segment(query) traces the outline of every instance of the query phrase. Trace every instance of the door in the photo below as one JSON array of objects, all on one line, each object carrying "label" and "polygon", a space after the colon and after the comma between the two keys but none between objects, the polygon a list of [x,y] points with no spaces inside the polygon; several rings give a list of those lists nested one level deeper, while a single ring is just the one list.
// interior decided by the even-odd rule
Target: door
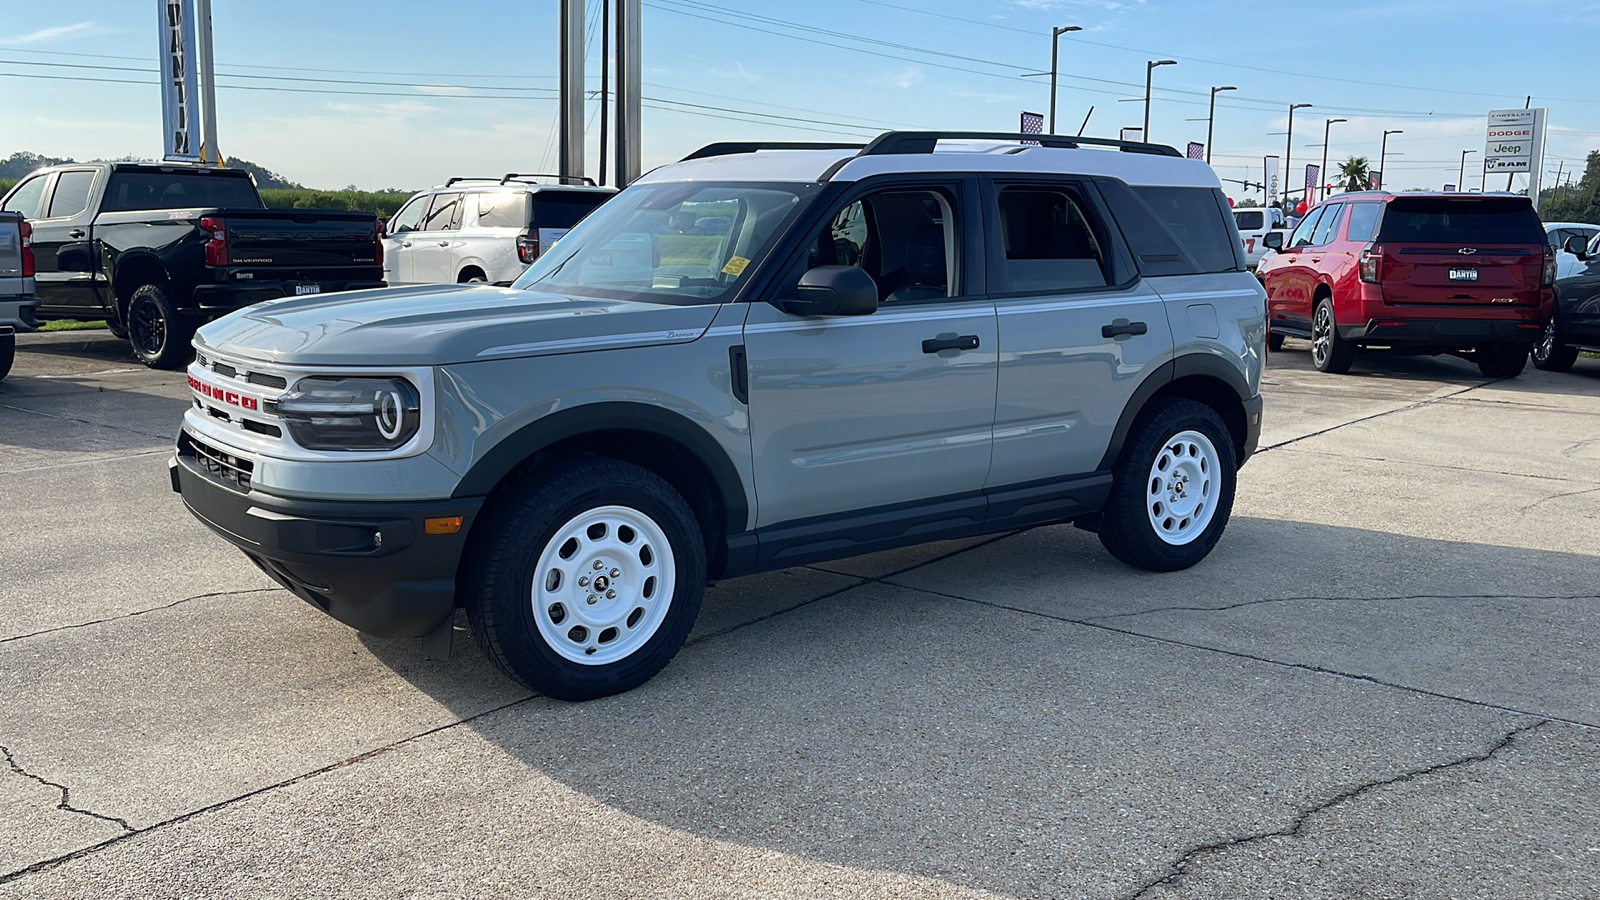
[{"label": "door", "polygon": [[[774,299],[794,296],[794,284],[809,267],[848,264],[864,269],[879,285],[880,307],[871,316],[802,318],[785,313],[769,302],[754,301],[745,325],[751,434],[759,527],[964,494],[943,509],[957,508],[976,526],[986,509],[981,494],[990,463],[997,369],[995,308],[982,291],[976,225],[969,214],[974,181],[904,182],[855,192],[834,209],[775,291]],[[782,545],[762,534],[763,555]]]},{"label": "door", "polygon": [[415,248],[415,239],[431,203],[431,195],[422,195],[411,199],[390,221],[386,231],[385,246],[385,281],[392,285],[415,283],[412,252]]},{"label": "door", "polygon": [[1564,337],[1572,341],[1591,345],[1600,344],[1600,237],[1596,237],[1587,245],[1586,259],[1578,261],[1572,272],[1566,278],[1558,280],[1556,291],[1558,307],[1556,313]]},{"label": "door", "polygon": [[1316,228],[1328,208],[1324,206],[1313,211],[1299,223],[1264,280],[1268,293],[1268,318],[1273,325],[1294,331],[1309,333],[1312,298],[1316,281],[1306,249],[1311,247]]},{"label": "door", "polygon": [[[1094,473],[1104,455],[1119,417],[1151,364],[1170,358],[1174,342],[1161,296],[1137,275],[1132,258],[1111,228],[1097,188],[1075,180],[998,180],[984,184],[989,292],[997,311],[1000,355],[993,459],[987,486],[992,488]],[[1213,199],[1201,192],[1229,267],[1236,266],[1232,236]]]},{"label": "door", "polygon": [[33,239],[37,267],[36,290],[42,309],[46,314],[97,317],[103,312],[98,257],[92,241],[93,198],[98,172],[94,169],[70,169],[57,172],[43,200],[40,216],[33,220]]},{"label": "door", "polygon": [[457,281],[457,271],[454,267],[456,246],[460,236],[460,228],[463,218],[464,194],[457,192],[435,194],[429,209],[416,233],[411,236],[412,245],[408,249],[411,272],[409,281],[416,283],[453,283]]},{"label": "door", "polygon": [[468,193],[465,197],[465,220],[456,235],[457,246],[451,263],[459,278],[475,268],[488,283],[513,281],[526,267],[519,261],[518,238],[528,231],[530,196],[526,190],[511,189]]}]

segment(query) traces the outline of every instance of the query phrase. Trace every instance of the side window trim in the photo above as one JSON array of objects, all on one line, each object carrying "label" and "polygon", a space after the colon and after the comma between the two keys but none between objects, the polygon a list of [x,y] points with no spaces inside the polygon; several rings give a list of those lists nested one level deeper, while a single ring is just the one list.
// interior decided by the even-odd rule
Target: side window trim
[{"label": "side window trim", "polygon": [[[1046,174],[1034,177],[1018,176],[982,177],[979,182],[984,232],[982,247],[987,278],[984,291],[989,297],[1000,298],[1100,293],[1125,290],[1137,283],[1141,276],[1122,234],[1091,178],[1056,177]],[[1019,291],[1006,290],[1009,286],[1001,283],[999,272],[1005,261],[1004,233],[1000,220],[999,197],[1006,187],[1025,187],[1055,189],[1076,193],[1085,205],[1084,212],[1093,218],[1090,224],[1112,271],[1106,275],[1108,283],[1101,286]]]}]

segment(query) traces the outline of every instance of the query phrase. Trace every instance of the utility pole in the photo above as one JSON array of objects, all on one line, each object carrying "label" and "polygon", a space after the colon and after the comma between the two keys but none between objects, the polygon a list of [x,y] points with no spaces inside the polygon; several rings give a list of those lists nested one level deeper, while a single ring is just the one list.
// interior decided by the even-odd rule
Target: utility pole
[{"label": "utility pole", "polygon": [[584,168],[584,129],[583,112],[585,79],[584,64],[584,25],[585,5],[583,0],[561,0],[560,15],[559,92],[559,172],[563,181],[582,178]]},{"label": "utility pole", "polygon": [[616,0],[616,72],[615,187],[625,187],[641,175],[641,53],[640,48],[641,0]]},{"label": "utility pole", "polygon": [[1300,104],[1290,104],[1288,110],[1288,128],[1287,132],[1283,179],[1284,179],[1283,200],[1285,215],[1290,210],[1289,201],[1290,192],[1288,186],[1289,180],[1292,176],[1292,168],[1290,164],[1292,149],[1292,138],[1294,113],[1296,109],[1312,107],[1311,103],[1302,103]]},{"label": "utility pole", "polygon": [[1153,69],[1157,67],[1177,64],[1175,60],[1147,61],[1147,72],[1146,87],[1144,99],[1144,114],[1143,127],[1141,139],[1146,143],[1150,142],[1149,127],[1151,98],[1152,78]]},{"label": "utility pole", "polygon": [[1211,87],[1210,92],[1210,105],[1207,119],[1208,125],[1205,149],[1205,161],[1209,165],[1211,157],[1214,128],[1214,121],[1216,98],[1216,94],[1221,91],[1233,91],[1238,89],[1234,86],[1224,86],[1220,87]]},{"label": "utility pole", "polygon": [[[1323,146],[1323,155],[1321,167],[1319,171],[1319,184],[1324,185],[1328,184],[1327,173],[1329,145],[1329,137],[1331,124],[1349,121],[1343,118],[1326,119],[1325,126],[1325,134]],[[1318,195],[1319,201],[1325,199],[1323,191],[1319,190]]]},{"label": "utility pole", "polygon": [[202,140],[200,158],[202,164],[221,166],[224,161],[218,146],[216,102],[211,0],[197,0],[197,36],[201,98]]},{"label": "utility pole", "polygon": [[611,31],[610,14],[611,0],[601,0],[601,52],[602,64],[601,68],[600,111],[598,159],[598,184],[604,186],[607,182],[607,152],[610,88],[609,77],[611,68],[610,47]]},{"label": "utility pole", "polygon": [[1382,134],[1382,139],[1380,151],[1380,167],[1378,171],[1378,175],[1377,184],[1373,186],[1381,191],[1384,173],[1386,170],[1386,147],[1387,137],[1392,134],[1400,134],[1405,132],[1402,130],[1385,130]]},{"label": "utility pole", "polygon": [[1458,173],[1457,191],[1465,193],[1464,180],[1464,166],[1467,155],[1477,151],[1468,149],[1462,151],[1461,156],[1460,167]]},{"label": "utility pole", "polygon": [[1048,133],[1056,134],[1056,109],[1059,37],[1063,34],[1083,30],[1080,26],[1052,27],[1052,46],[1050,94]]}]

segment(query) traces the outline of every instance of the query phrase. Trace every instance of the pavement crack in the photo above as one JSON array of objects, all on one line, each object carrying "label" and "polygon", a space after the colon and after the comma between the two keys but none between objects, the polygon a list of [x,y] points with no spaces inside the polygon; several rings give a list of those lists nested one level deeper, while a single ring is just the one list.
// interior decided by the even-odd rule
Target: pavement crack
[{"label": "pavement crack", "polygon": [[1370,421],[1399,413],[1414,410],[1432,404],[1441,402],[1493,384],[1495,381],[1491,380],[1442,395],[1429,398],[1392,409],[1357,418],[1306,434],[1259,448],[1255,452],[1259,454],[1284,447],[1352,425]]},{"label": "pavement crack", "polygon": [[268,593],[283,590],[277,587],[214,592],[210,592],[183,598],[156,606],[85,622],[63,625],[15,636],[0,638],[0,645],[12,642],[68,630],[79,629],[140,616],[169,609],[192,601],[216,597],[237,596],[258,593]]},{"label": "pavement crack", "polygon": [[167,433],[149,432],[82,418],[41,411],[0,402],[0,408],[21,412],[62,421],[67,421],[89,426],[145,437],[161,439],[170,439],[171,435]]},{"label": "pavement crack", "polygon": [[1530,511],[1542,504],[1562,498],[1575,496],[1597,492],[1600,492],[1600,487],[1564,492],[1551,495],[1540,499],[1519,508],[1518,513],[1525,513]]},{"label": "pavement crack", "polygon": [[71,802],[70,789],[65,785],[52,781],[24,769],[16,760],[13,752],[8,746],[0,745],[0,754],[11,771],[20,776],[59,791],[60,795],[55,807],[59,810],[100,820],[116,824],[128,835],[136,831],[125,819],[96,812],[75,806]]},{"label": "pavement crack", "polygon": [[1488,761],[1514,743],[1519,736],[1548,725],[1549,721],[1540,721],[1508,730],[1486,751],[1461,757],[1445,762],[1406,771],[1394,776],[1370,781],[1341,792],[1326,800],[1301,810],[1287,827],[1271,830],[1254,832],[1198,845],[1186,851],[1175,860],[1161,876],[1148,881],[1124,896],[1124,900],[1139,900],[1156,888],[1173,884],[1188,874],[1193,863],[1204,856],[1228,852],[1235,848],[1274,838],[1296,838],[1314,816],[1384,787],[1405,783],[1454,768]]},{"label": "pavement crack", "polygon": [[1600,594],[1550,595],[1505,595],[1483,594],[1446,595],[1424,594],[1419,595],[1385,596],[1295,596],[1249,600],[1221,606],[1165,606],[1130,612],[1091,616],[1077,621],[1091,623],[1115,619],[1136,617],[1165,612],[1221,612],[1259,605],[1300,602],[1395,602],[1437,600],[1470,600],[1475,599],[1498,600],[1600,600]]}]

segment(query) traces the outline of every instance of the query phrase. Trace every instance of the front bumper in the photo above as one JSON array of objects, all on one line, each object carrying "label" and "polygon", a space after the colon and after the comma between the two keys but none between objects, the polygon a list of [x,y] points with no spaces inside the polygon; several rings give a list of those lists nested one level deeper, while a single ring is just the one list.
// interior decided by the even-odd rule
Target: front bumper
[{"label": "front bumper", "polygon": [[[311,501],[278,497],[224,483],[195,457],[181,452],[169,461],[172,487],[199,521],[239,548],[267,574],[297,596],[357,630],[387,639],[428,635],[455,614],[456,573],[470,527],[482,503],[481,498],[396,502]],[[462,528],[454,534],[426,534],[424,519],[463,516]]]},{"label": "front bumper", "polygon": [[381,280],[360,280],[308,278],[304,280],[265,281],[252,281],[212,285],[200,285],[195,288],[193,303],[199,312],[208,315],[218,315],[261,302],[294,295],[298,285],[319,285],[319,293],[332,293],[355,290],[381,288],[387,285]]},{"label": "front bumper", "polygon": [[1403,318],[1386,316],[1368,320],[1365,324],[1339,326],[1340,337],[1365,343],[1407,347],[1421,346],[1451,349],[1469,349],[1486,343],[1535,343],[1543,332],[1543,322],[1526,319]]}]

